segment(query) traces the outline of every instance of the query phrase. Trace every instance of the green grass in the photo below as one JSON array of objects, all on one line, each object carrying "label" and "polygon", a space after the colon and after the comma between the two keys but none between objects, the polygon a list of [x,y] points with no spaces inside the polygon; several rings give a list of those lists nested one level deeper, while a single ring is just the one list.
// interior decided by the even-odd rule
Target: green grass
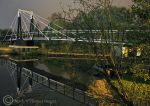
[{"label": "green grass", "polygon": [[[126,92],[129,99],[133,101],[134,104],[138,104],[139,103],[143,104],[143,106],[144,106],[144,103],[148,102],[150,99],[150,84],[146,83],[141,83],[141,82],[139,83],[127,80],[121,80],[121,81],[123,85],[123,87]],[[117,88],[120,89],[120,88],[117,81],[115,80],[113,81]]]}]

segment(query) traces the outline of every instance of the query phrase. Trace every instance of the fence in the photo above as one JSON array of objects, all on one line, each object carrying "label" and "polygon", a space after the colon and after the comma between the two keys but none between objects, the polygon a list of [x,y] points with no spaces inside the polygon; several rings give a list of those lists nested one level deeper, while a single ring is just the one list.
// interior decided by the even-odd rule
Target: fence
[{"label": "fence", "polygon": [[85,104],[88,106],[98,106],[98,102],[90,95],[86,92],[81,90],[67,85],[59,82],[52,79],[48,79],[48,78],[37,73],[31,71],[25,68],[22,68],[22,74],[26,76],[31,78],[33,83],[33,85],[40,84],[49,88],[53,90],[58,92],[59,93],[64,95],[77,101]]}]

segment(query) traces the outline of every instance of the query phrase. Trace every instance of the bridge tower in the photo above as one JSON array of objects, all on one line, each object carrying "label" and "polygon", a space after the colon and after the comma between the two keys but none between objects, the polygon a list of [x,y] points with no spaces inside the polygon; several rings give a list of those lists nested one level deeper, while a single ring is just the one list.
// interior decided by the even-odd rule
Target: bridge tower
[{"label": "bridge tower", "polygon": [[32,40],[27,42],[27,45],[32,46],[30,45],[34,45],[33,36],[35,36],[31,34],[33,34],[32,31],[33,33],[35,29],[34,24],[34,20],[33,13],[31,13],[30,16],[30,35],[32,35]]},{"label": "bridge tower", "polygon": [[30,17],[30,32],[31,36],[33,31],[34,33],[34,19],[32,14]]},{"label": "bridge tower", "polygon": [[17,33],[17,40],[21,40],[22,38],[22,30],[21,17],[20,11],[18,11],[18,20]]},{"label": "bridge tower", "polygon": [[[33,46],[34,45],[34,41],[32,40],[23,40],[23,36],[22,31],[23,33],[22,24],[22,19],[21,12],[24,11],[19,9],[18,11],[18,15],[17,26],[18,24],[17,29],[17,36],[16,45],[27,46]],[[30,30],[29,34],[32,35],[33,33],[31,32],[34,32],[34,21],[33,12],[29,12],[30,14],[30,27],[29,32]],[[32,38],[33,40],[33,37]]]}]

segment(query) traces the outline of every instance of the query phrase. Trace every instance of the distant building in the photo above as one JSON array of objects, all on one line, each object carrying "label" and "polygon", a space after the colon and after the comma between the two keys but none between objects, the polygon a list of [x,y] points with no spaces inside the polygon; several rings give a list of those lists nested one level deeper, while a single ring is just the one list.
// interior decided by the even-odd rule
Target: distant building
[{"label": "distant building", "polygon": [[139,47],[133,47],[130,45],[126,45],[122,47],[122,57],[124,58],[129,57],[133,57],[137,56],[137,57],[141,56],[142,52],[142,49]]}]

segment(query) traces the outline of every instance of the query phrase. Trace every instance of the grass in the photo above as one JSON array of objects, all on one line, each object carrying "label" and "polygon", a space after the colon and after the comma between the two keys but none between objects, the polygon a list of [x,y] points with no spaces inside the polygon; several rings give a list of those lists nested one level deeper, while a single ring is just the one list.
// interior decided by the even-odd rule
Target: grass
[{"label": "grass", "polygon": [[[144,106],[148,104],[150,100],[150,84],[146,83],[140,83],[142,82],[137,83],[132,81],[122,79],[121,81],[123,85],[123,87],[129,99],[129,100],[134,101],[132,102],[136,105],[139,105]],[[98,99],[98,101],[106,103],[105,104],[104,106],[107,106],[111,104],[107,101],[107,99],[112,97],[111,90],[112,89],[109,89],[107,84],[105,80],[103,79],[101,80],[96,80],[89,85],[89,89],[88,92],[92,95],[93,95],[94,98]],[[120,92],[121,90],[117,81],[118,80],[113,80],[114,85],[119,89]],[[116,104],[112,105],[114,106],[118,105]],[[130,79],[132,79],[131,77]]]},{"label": "grass", "polygon": [[[150,84],[144,83],[139,82],[141,83],[139,83],[131,81],[125,80],[121,80],[121,81],[123,85],[123,87],[127,94],[128,98],[132,101],[133,101],[134,104],[140,103],[144,105],[143,102],[149,102],[150,98]],[[120,89],[119,85],[118,85],[117,81],[113,81],[117,88]]]}]

